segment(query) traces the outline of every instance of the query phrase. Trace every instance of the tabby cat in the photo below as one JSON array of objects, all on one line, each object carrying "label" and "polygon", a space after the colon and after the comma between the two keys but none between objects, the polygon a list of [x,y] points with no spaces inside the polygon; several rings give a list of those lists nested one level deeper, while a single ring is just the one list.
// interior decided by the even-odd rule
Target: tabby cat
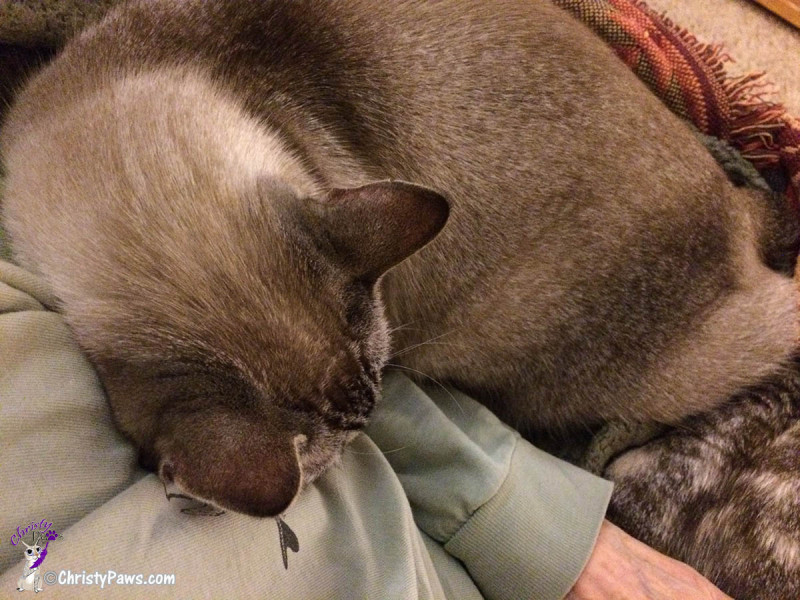
[{"label": "tabby cat", "polygon": [[741,393],[713,412],[689,418],[648,444],[620,455],[607,469],[605,474],[616,482],[608,518],[656,549],[692,565],[734,598],[752,600],[800,599],[800,470],[797,465],[800,447],[800,357],[790,367]]},{"label": "tabby cat", "polygon": [[742,388],[778,370],[798,339],[793,240],[787,246],[784,211],[761,193],[732,185],[700,143],[593,34],[549,2],[471,0],[382,2],[149,0],[128,2],[72,42],[58,58],[31,81],[8,116],[0,147],[8,176],[3,215],[19,262],[51,282],[67,322],[99,372],[118,426],[141,450],[142,461],[183,492],[218,507],[262,516],[280,514],[338,455],[371,414],[390,349],[400,350],[395,363],[469,391],[524,433],[568,436],[616,419],[673,423],[718,405]]}]

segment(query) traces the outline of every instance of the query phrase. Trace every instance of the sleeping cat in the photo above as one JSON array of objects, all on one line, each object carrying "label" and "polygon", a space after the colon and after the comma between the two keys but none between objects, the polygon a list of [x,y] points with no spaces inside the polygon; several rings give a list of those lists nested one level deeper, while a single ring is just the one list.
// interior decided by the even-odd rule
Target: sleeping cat
[{"label": "sleeping cat", "polygon": [[649,545],[693,566],[735,599],[768,600],[800,598],[800,471],[797,464],[800,445],[800,356],[792,364],[767,380],[743,391],[713,412],[691,417],[640,448],[626,452],[609,465],[605,474],[616,483],[608,515],[610,519]]},{"label": "sleeping cat", "polygon": [[29,84],[10,113],[0,143],[8,178],[3,213],[19,262],[45,277],[56,291],[66,320],[99,372],[119,428],[140,448],[142,460],[181,491],[218,507],[262,516],[282,513],[302,489],[328,467],[369,417],[391,347],[397,365],[468,390],[525,434],[573,435],[614,419],[675,422],[718,405],[742,388],[774,373],[792,352],[797,338],[796,291],[791,279],[796,249],[786,214],[759,192],[733,186],[699,142],[592,33],[547,2],[382,2],[150,0],[127,3],[78,38]]}]

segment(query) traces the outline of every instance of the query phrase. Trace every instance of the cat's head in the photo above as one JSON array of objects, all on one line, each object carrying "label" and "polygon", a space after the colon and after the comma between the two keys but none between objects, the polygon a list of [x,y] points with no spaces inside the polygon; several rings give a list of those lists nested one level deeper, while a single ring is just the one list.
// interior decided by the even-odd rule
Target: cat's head
[{"label": "cat's head", "polygon": [[380,371],[388,357],[388,331],[377,284],[384,273],[434,239],[448,218],[448,204],[437,192],[402,182],[381,182],[351,189],[334,190],[319,198],[307,198],[273,180],[260,181],[257,199],[228,213],[214,215],[214,223],[192,223],[190,214],[182,224],[162,223],[159,241],[141,240],[140,253],[116,264],[116,284],[96,306],[85,305],[73,325],[97,367],[119,428],[139,446],[142,462],[184,493],[219,507],[258,516],[278,515],[290,505],[300,490],[338,459],[345,445],[366,422],[379,393]]}]

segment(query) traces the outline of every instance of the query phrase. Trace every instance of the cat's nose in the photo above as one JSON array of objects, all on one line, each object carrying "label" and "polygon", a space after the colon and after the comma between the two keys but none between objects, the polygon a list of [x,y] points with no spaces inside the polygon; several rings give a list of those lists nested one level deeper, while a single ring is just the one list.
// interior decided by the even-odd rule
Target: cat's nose
[{"label": "cat's nose", "polygon": [[269,415],[254,414],[215,405],[203,410],[187,414],[181,413],[175,415],[174,433],[157,443],[161,461],[158,472],[163,483],[175,486],[181,494],[220,508],[262,517],[280,514],[288,508],[300,491],[303,479],[300,467],[299,454],[305,436],[283,428],[290,417],[277,411]]}]

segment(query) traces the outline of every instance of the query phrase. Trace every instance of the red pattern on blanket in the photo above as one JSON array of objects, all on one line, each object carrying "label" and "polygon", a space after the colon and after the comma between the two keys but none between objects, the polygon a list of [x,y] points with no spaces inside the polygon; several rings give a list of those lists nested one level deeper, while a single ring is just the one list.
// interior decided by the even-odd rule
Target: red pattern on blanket
[{"label": "red pattern on blanket", "polygon": [[761,72],[737,77],[728,77],[723,64],[732,60],[720,44],[706,44],[651,9],[641,0],[552,0],[556,5],[569,11],[603,38],[621,58],[673,112],[693,123],[701,132],[727,141],[761,172],[778,171],[788,183],[786,191],[787,199],[796,210],[800,211],[800,121],[788,116],[783,106],[766,98],[771,88]]}]

